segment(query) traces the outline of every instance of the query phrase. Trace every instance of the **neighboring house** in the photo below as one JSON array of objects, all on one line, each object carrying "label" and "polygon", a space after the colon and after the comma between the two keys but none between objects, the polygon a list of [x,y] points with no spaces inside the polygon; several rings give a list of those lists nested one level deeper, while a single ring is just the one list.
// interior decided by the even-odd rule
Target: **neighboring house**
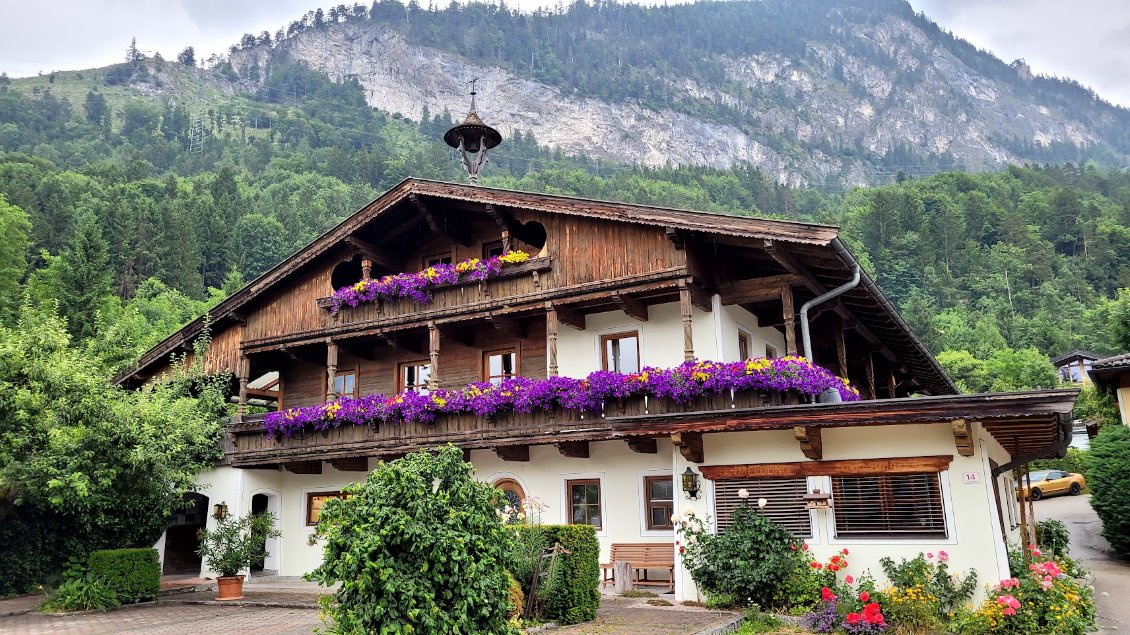
[{"label": "neighboring house", "polygon": [[1062,382],[1083,386],[1092,383],[1090,372],[1094,361],[1100,359],[1100,355],[1077,349],[1068,353],[1061,355],[1050,360]]},{"label": "neighboring house", "polygon": [[1130,426],[1130,352],[1118,355],[1097,360],[1092,364],[1092,375],[1096,384],[1111,391],[1115,394],[1122,423]]},{"label": "neighboring house", "polygon": [[[542,522],[594,524],[607,560],[612,543],[646,542],[671,544],[677,599],[698,599],[692,580],[679,565],[671,516],[688,507],[725,529],[742,488],[824,558],[850,545],[851,573],[880,572],[878,559],[947,549],[951,567],[976,570],[985,584],[1008,576],[1006,539],[1017,540],[1019,516],[1012,470],[1028,460],[1062,453],[1070,440],[1075,389],[963,396],[865,273],[858,286],[808,312],[814,361],[851,381],[863,399],[823,404],[795,391],[747,390],[704,396],[684,405],[642,396],[604,402],[603,413],[554,408],[529,414],[437,414],[433,422],[331,427],[272,440],[264,431],[265,414],[239,414],[228,424],[224,462],[198,478],[206,509],[223,502],[231,514],[274,511],[283,537],[270,541],[265,569],[283,576],[304,575],[321,561],[321,545],[307,543],[322,503],[384,459],[449,442],[462,448],[481,479],[504,489],[512,501],[535,497],[545,505]],[[229,371],[238,383],[240,413],[257,404],[289,410],[344,396],[450,389],[512,377],[584,377],[600,368],[632,374],[644,367],[673,367],[691,359],[724,361],[796,355],[804,340],[801,305],[851,279],[857,265],[833,227],[613,203],[409,179],[398,185],[210,311],[212,345],[203,363],[207,371]],[[482,281],[433,288],[425,303],[406,299],[331,310],[333,291],[369,278],[502,253],[522,249],[532,257]],[[206,321],[200,318],[152,349],[120,383],[137,387],[167,372],[172,354],[187,354]],[[191,533],[179,528],[160,543],[166,563],[187,561]],[[830,506],[808,510],[803,495],[830,492]],[[699,481],[697,497],[684,491],[682,474]]]}]

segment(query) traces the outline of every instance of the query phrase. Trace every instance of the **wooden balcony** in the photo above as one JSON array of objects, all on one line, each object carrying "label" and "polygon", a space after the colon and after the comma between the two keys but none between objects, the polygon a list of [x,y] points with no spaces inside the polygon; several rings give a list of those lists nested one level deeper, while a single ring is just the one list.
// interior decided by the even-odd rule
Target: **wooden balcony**
[{"label": "wooden balcony", "polygon": [[[544,290],[546,281],[543,275],[552,269],[553,260],[549,257],[537,257],[521,263],[506,266],[497,274],[482,282],[465,280],[454,284],[432,287],[429,291],[430,301],[424,306],[410,299],[403,299],[361,304],[356,307],[344,307],[333,317],[336,324],[343,325],[388,320],[393,321],[397,318],[417,315],[423,310],[433,313],[447,313],[472,304],[528,295]],[[331,297],[317,299],[318,306],[328,312],[331,307]]]},{"label": "wooden balcony", "polygon": [[623,418],[701,413],[705,417],[713,418],[732,410],[771,407],[800,401],[795,393],[743,391],[703,397],[688,404],[676,404],[662,399],[638,397],[607,403],[602,413],[580,413],[574,410],[558,409],[521,414],[510,412],[483,418],[472,414],[439,414],[432,423],[410,423],[357,426],[350,423],[327,431],[274,439],[268,438],[263,426],[264,414],[233,418],[228,427],[228,454],[232,465],[249,467],[374,456],[396,457],[417,449],[449,443],[468,449],[496,449],[500,456],[512,460],[528,460],[528,446],[604,440],[614,438],[613,423]]}]

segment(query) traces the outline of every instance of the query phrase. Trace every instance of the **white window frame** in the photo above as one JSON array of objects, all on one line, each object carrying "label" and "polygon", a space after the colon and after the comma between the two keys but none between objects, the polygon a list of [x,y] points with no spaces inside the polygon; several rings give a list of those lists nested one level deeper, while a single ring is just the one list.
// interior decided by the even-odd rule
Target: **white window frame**
[{"label": "white window frame", "polygon": [[[893,544],[950,545],[958,545],[953,505],[950,488],[949,469],[938,472],[946,531],[946,538],[900,537],[898,535],[843,538],[836,536],[834,508],[820,511],[824,516],[822,523],[827,539],[827,545],[858,545]],[[818,486],[822,492],[832,492],[832,477],[828,476],[813,477],[823,482]]]},{"label": "white window frame", "polygon": [[[654,530],[648,529],[647,493],[644,485],[646,477],[663,476],[670,476],[674,482],[675,477],[672,470],[668,469],[652,469],[637,471],[637,484],[640,537],[662,537],[669,538],[674,536],[674,529],[666,530]],[[673,498],[672,502],[673,514],[679,512],[679,496],[681,489],[677,483],[673,483]],[[602,497],[603,495],[603,484],[602,486]]]},{"label": "white window frame", "polygon": [[602,524],[596,532],[597,537],[607,537],[608,533],[609,521],[605,483],[605,472],[589,472],[585,473],[565,473],[561,474],[560,497],[560,517],[562,525],[573,525],[569,516],[570,506],[570,497],[568,482],[574,480],[597,480],[599,484],[600,496],[600,509]]}]

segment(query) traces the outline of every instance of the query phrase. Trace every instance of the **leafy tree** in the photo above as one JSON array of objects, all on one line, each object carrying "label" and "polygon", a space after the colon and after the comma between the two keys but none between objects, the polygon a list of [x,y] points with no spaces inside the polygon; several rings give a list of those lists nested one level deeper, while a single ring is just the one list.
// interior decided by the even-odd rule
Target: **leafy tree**
[{"label": "leafy tree", "polygon": [[241,272],[255,278],[285,258],[290,252],[285,236],[285,230],[282,224],[274,218],[257,213],[251,213],[240,218],[233,231],[231,251],[235,254],[234,266]]},{"label": "leafy tree", "polygon": [[1130,288],[1119,289],[1117,297],[1110,305],[1108,320],[1108,327],[1113,338],[1115,346],[1124,351],[1130,351]]},{"label": "leafy tree", "polygon": [[326,586],[342,584],[322,605],[335,633],[388,633],[397,632],[490,634],[515,632],[507,622],[509,577],[504,567],[514,536],[499,519],[495,504],[497,491],[475,480],[459,449],[449,445],[433,454],[422,450],[390,463],[382,462],[363,482],[344,489],[351,497],[328,502],[323,509],[316,532],[325,540],[323,563],[308,576]]},{"label": "leafy tree", "polygon": [[1102,428],[1099,434],[1091,443],[1091,455],[1086,476],[1088,484],[1092,490],[1091,504],[1103,523],[1102,535],[1106,538],[1117,553],[1125,557],[1130,554],[1130,429],[1122,425],[1109,425]]},{"label": "leafy tree", "polygon": [[18,207],[8,204],[4,196],[0,193],[0,234],[4,239],[0,244],[0,324],[6,324],[14,317],[20,292],[20,284],[27,270],[26,254],[28,249],[31,224],[27,214]]}]

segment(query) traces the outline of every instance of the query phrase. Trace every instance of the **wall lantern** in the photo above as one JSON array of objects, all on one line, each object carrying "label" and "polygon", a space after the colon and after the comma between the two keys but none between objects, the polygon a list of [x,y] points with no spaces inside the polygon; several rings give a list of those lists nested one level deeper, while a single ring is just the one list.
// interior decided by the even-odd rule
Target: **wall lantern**
[{"label": "wall lantern", "polygon": [[484,123],[477,113],[475,98],[477,93],[474,85],[477,80],[472,80],[471,101],[470,111],[462,124],[457,125],[448,130],[443,137],[445,143],[458,151],[463,165],[472,184],[477,183],[478,175],[487,161],[487,151],[499,145],[502,140],[501,134],[494,128]]},{"label": "wall lantern", "polygon": [[698,500],[700,489],[699,482],[699,474],[695,472],[688,466],[686,470],[682,475],[682,489],[687,496],[688,500]]},{"label": "wall lantern", "polygon": [[829,509],[831,505],[831,494],[821,492],[818,488],[811,493],[802,494],[802,500],[806,503],[805,508],[810,510],[813,509]]},{"label": "wall lantern", "polygon": [[222,521],[226,519],[228,515],[228,507],[225,502],[221,502],[213,505],[213,518],[218,521]]}]

